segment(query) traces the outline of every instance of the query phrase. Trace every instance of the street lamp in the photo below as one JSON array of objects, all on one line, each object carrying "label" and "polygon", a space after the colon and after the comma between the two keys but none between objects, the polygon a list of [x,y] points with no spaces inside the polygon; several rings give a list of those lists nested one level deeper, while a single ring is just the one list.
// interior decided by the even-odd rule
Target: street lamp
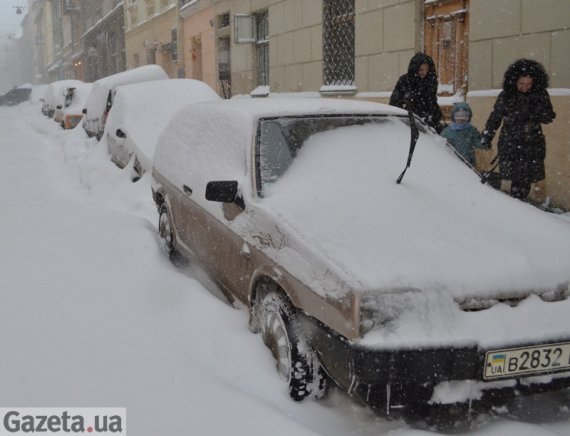
[{"label": "street lamp", "polygon": [[20,5],[13,5],[13,8],[16,8],[16,14],[20,15],[21,14],[22,14],[26,6]]}]

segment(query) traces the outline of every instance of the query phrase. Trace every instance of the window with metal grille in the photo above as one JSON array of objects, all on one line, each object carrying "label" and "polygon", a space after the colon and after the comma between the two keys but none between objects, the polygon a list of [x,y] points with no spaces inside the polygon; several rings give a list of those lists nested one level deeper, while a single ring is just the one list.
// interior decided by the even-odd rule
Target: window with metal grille
[{"label": "window with metal grille", "polygon": [[172,61],[174,62],[178,61],[178,43],[177,32],[177,28],[173,28],[172,30],[171,28],[171,51]]},{"label": "window with metal grille", "polygon": [[323,33],[324,81],[326,85],[354,85],[355,75],[355,0],[323,0],[324,9],[323,14]]},{"label": "window with metal grille", "polygon": [[258,85],[269,85],[269,29],[268,12],[266,11],[262,13],[256,14],[255,18],[256,20],[256,41],[257,63],[257,79]]}]

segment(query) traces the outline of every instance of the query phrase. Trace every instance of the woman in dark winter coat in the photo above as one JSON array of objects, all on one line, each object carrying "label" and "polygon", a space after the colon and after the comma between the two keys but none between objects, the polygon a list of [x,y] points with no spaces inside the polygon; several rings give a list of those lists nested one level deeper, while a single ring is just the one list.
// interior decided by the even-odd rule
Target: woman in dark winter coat
[{"label": "woman in dark winter coat", "polygon": [[541,125],[551,123],[556,116],[553,109],[547,89],[548,85],[548,76],[541,64],[535,61],[527,59],[519,59],[509,66],[504,75],[503,89],[496,100],[494,108],[487,121],[483,135],[483,142],[490,144],[498,128],[503,124],[498,141],[499,166],[501,177],[506,180],[511,180],[511,196],[521,199],[526,199],[530,191],[531,184],[545,178],[545,171],[544,162],[546,151],[546,144]]},{"label": "woman in dark winter coat", "polygon": [[437,101],[437,89],[438,85],[436,71],[434,63],[431,57],[423,53],[416,53],[410,61],[407,74],[402,75],[399,79],[391,96],[389,104],[408,110],[408,105],[412,112],[425,120],[427,124],[440,133],[444,126],[440,125],[442,118],[442,113]]}]

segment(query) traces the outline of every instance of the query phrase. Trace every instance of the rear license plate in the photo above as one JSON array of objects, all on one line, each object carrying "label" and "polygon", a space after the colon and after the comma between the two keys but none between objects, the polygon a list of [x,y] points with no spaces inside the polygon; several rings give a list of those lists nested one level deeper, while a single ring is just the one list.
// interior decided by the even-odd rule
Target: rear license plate
[{"label": "rear license plate", "polygon": [[485,356],[485,362],[484,379],[488,380],[523,375],[535,375],[547,373],[561,372],[566,370],[570,371],[570,342],[561,343],[527,347],[495,350],[488,351]]}]

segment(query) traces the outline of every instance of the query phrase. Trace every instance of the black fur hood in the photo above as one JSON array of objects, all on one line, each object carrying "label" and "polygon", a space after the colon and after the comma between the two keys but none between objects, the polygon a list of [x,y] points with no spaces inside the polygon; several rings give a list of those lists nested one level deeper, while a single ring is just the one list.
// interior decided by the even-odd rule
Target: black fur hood
[{"label": "black fur hood", "polygon": [[417,52],[411,59],[409,63],[408,70],[407,74],[410,79],[416,78],[420,67],[422,64],[426,64],[429,66],[429,70],[427,78],[431,80],[437,81],[436,68],[433,59],[428,55],[421,52]]},{"label": "black fur hood", "polygon": [[509,94],[513,94],[517,92],[517,80],[521,77],[529,77],[533,78],[533,85],[530,92],[540,92],[546,90],[548,87],[548,76],[543,66],[539,62],[528,59],[519,59],[510,65],[505,72],[503,84],[503,90]]}]

